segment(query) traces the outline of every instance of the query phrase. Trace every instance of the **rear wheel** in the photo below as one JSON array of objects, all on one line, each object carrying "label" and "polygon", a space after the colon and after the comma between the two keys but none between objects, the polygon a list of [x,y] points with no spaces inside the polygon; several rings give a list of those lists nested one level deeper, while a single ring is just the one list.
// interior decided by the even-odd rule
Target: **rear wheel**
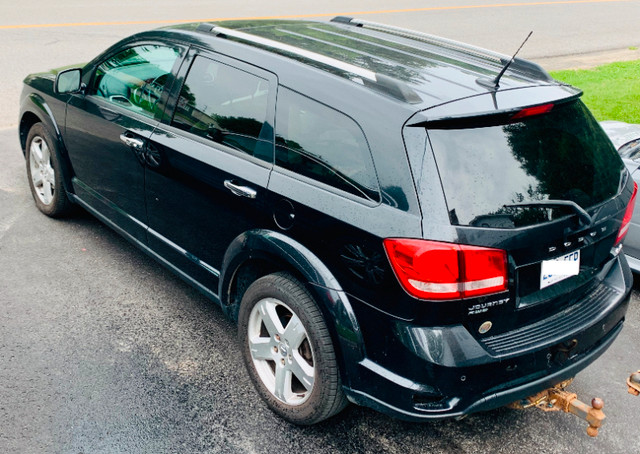
[{"label": "rear wheel", "polygon": [[330,335],[319,308],[305,288],[289,274],[277,273],[260,278],[248,288],[242,300],[239,315],[239,335],[244,360],[255,387],[263,399],[273,411],[293,424],[310,425],[321,421],[339,412],[346,404],[346,399],[342,390],[338,367]]},{"label": "rear wheel", "polygon": [[48,216],[53,217],[61,216],[69,210],[70,204],[62,182],[62,173],[59,153],[54,140],[41,123],[36,123],[29,131],[26,144],[26,162],[29,185],[35,202],[39,210]]}]

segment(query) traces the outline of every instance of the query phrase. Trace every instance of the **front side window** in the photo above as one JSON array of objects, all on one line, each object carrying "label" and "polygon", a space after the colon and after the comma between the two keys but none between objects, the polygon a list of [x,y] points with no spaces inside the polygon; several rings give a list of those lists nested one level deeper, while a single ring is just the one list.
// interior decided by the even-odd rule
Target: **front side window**
[{"label": "front side window", "polygon": [[130,110],[150,117],[154,117],[164,86],[179,55],[179,49],[157,45],[142,45],[126,49],[105,61],[97,68],[90,94],[103,98],[108,101]]},{"label": "front side window", "polygon": [[172,122],[173,126],[261,159],[271,162],[273,154],[273,130],[266,121],[267,117],[269,93],[269,84],[267,80],[244,71],[204,57],[196,57],[182,88]]},{"label": "front side window", "polygon": [[376,174],[367,142],[363,132],[353,119],[337,111],[287,89],[279,89],[276,125],[276,164],[281,167],[361,197],[378,202],[380,198]]}]

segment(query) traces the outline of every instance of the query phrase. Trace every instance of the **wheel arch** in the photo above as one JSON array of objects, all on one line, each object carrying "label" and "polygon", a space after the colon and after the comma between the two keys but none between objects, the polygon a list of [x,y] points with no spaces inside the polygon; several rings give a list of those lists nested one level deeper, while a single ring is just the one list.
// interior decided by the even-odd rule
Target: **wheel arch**
[{"label": "wheel arch", "polygon": [[346,294],[334,276],[319,258],[303,245],[282,233],[261,229],[244,232],[232,241],[224,256],[219,288],[220,301],[224,311],[232,320],[237,321],[240,301],[250,283],[263,276],[280,271],[289,272],[305,286],[317,303],[324,317],[333,340],[344,384],[348,384],[349,370],[355,370],[357,363],[364,359],[364,344],[361,331],[353,309]]},{"label": "wheel arch", "polygon": [[33,125],[39,122],[44,124],[50,133],[57,141],[59,146],[62,145],[62,136],[58,125],[49,106],[44,98],[40,95],[36,93],[30,93],[23,101],[19,126],[19,134],[21,146],[24,154],[26,151],[26,142],[29,131]]},{"label": "wheel arch", "polygon": [[73,174],[71,164],[65,147],[60,129],[51,109],[44,98],[40,95],[36,93],[30,93],[24,100],[21,107],[21,112],[19,126],[19,136],[22,152],[26,157],[26,151],[27,139],[29,132],[34,125],[41,122],[45,128],[56,142],[55,145],[60,152],[61,162],[63,169],[63,181],[65,189],[68,193],[73,193],[72,189],[71,178]]}]

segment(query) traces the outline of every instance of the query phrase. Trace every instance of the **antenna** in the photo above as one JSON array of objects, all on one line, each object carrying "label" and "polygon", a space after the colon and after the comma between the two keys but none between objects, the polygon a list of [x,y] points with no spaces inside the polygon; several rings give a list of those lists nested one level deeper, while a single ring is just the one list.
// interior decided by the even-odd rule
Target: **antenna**
[{"label": "antenna", "polygon": [[501,78],[512,63],[514,62],[517,55],[524,46],[530,37],[534,33],[531,30],[528,35],[514,54],[511,58],[506,64],[495,78],[491,80],[487,78],[481,78],[476,81],[479,85],[489,88],[495,91],[499,88],[499,83]]}]

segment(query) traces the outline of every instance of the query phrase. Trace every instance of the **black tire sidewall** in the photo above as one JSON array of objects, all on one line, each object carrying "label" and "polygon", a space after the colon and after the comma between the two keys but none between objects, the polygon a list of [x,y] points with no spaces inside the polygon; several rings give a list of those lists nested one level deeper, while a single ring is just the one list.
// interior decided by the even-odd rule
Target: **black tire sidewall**
[{"label": "black tire sidewall", "polygon": [[[304,286],[287,273],[276,273],[259,279],[253,283],[245,293],[240,306],[238,322],[238,334],[241,345],[243,358],[249,374],[260,396],[275,413],[292,423],[300,425],[310,425],[321,421],[331,416],[344,407],[344,397],[341,387],[338,368],[329,332],[325,324],[320,310]],[[250,314],[255,305],[264,298],[274,298],[279,300],[291,309],[299,318],[305,328],[313,352],[315,375],[314,386],[310,396],[302,405],[290,406],[277,399],[264,385],[255,368],[249,346],[247,331]],[[334,404],[336,391],[341,402],[338,406]],[[291,289],[295,289],[297,297],[292,294]]]},{"label": "black tire sidewall", "polygon": [[[45,126],[41,123],[36,123],[30,129],[27,137],[25,153],[28,182],[33,198],[38,209],[43,213],[51,217],[57,217],[62,215],[67,211],[69,203],[63,183],[62,169],[57,144]],[[41,137],[46,143],[50,151],[50,160],[55,173],[54,179],[55,185],[53,198],[51,203],[47,205],[42,202],[38,196],[34,187],[32,179],[30,162],[31,158],[31,144],[35,137]]]}]

